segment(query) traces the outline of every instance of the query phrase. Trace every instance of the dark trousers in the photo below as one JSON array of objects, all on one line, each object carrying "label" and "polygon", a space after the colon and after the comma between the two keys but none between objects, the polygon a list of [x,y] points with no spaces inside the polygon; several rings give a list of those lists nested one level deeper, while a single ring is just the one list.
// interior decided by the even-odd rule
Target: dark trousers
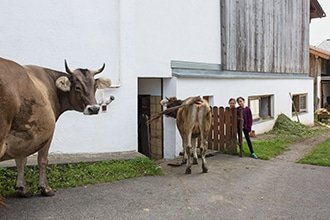
[{"label": "dark trousers", "polygon": [[[243,128],[243,132],[248,145],[250,151],[252,155],[252,153],[254,153],[253,147],[251,141],[249,133],[249,131],[247,131],[247,130]],[[239,134],[240,136],[240,133]]]}]

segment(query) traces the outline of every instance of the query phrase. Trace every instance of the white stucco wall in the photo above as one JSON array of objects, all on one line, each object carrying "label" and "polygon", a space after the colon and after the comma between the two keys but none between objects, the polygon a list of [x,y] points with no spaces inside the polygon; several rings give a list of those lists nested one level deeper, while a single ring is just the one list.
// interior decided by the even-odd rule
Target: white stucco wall
[{"label": "white stucco wall", "polygon": [[[86,153],[126,151],[137,150],[137,100],[138,94],[160,95],[160,78],[163,77],[163,91],[165,96],[176,96],[180,98],[196,95],[207,95],[212,97],[212,105],[227,105],[228,97],[274,94],[275,116],[281,113],[291,114],[291,106],[288,93],[308,93],[308,108],[311,112],[300,116],[300,120],[305,123],[312,123],[312,80],[275,80],[270,80],[202,79],[172,78],[171,60],[213,63],[220,63],[221,58],[220,31],[220,0],[157,0],[81,0],[61,1],[41,0],[19,1],[3,0],[0,9],[0,56],[24,64],[33,64],[64,71],[64,58],[68,61],[70,68],[84,68],[97,69],[105,62],[106,68],[102,75],[110,78],[119,87],[108,89],[103,93],[106,98],[113,94],[116,98],[105,113],[89,117],[77,112],[65,112],[58,121],[50,151],[54,153]],[[164,154],[166,158],[173,158],[181,149],[181,139],[178,133],[173,119],[164,119]],[[257,124],[253,127],[259,134],[271,127],[274,121],[269,121],[262,124]]]},{"label": "white stucco wall", "polygon": [[[258,134],[271,130],[278,115],[282,113],[286,115],[296,122],[297,120],[296,116],[292,115],[290,94],[297,94],[306,93],[308,94],[307,98],[308,112],[300,114],[299,115],[300,122],[308,125],[313,124],[314,120],[313,113],[313,78],[299,79],[238,79],[232,78],[228,79],[224,79],[178,78],[174,78],[170,81],[165,81],[164,87],[169,89],[164,90],[164,96],[173,96],[175,93],[178,98],[183,99],[190,96],[212,96],[212,105],[219,106],[228,106],[228,100],[232,97],[236,98],[240,96],[244,97],[247,105],[248,96],[267,95],[274,95],[274,101],[273,105],[274,109],[274,119],[265,121],[260,123],[254,123],[252,128]],[[180,151],[182,151],[180,136],[176,128],[175,134],[173,134],[173,128],[175,128],[175,120],[170,118],[164,118],[164,135],[165,145],[168,149],[164,153],[164,157],[172,158],[178,155]]]},{"label": "white stucco wall", "polygon": [[221,58],[220,55],[221,51],[220,46],[220,0],[179,0],[168,0],[164,1],[156,0],[135,0],[135,10],[135,37],[134,42],[136,53],[136,68],[140,77],[171,77],[170,60],[180,60],[213,63],[220,63]]},{"label": "white stucco wall", "polygon": [[[116,99],[109,107],[107,113],[89,117],[77,112],[65,112],[58,120],[50,153],[85,153],[126,151],[137,150],[137,97],[139,92],[138,83],[138,77],[171,77],[170,60],[181,60],[214,63],[220,63],[220,8],[218,0],[170,0],[166,1],[146,0],[75,0],[60,2],[48,0],[13,1],[3,0],[0,9],[0,27],[2,31],[0,37],[0,56],[17,62],[21,64],[32,64],[64,71],[64,60],[66,58],[71,69],[84,68],[97,69],[105,62],[106,68],[102,75],[111,78],[114,84],[120,84],[120,88],[112,88],[104,91],[106,98],[113,94]],[[146,93],[158,88],[145,86],[139,89],[147,89]]]},{"label": "white stucco wall", "polygon": [[126,43],[122,40],[131,41],[131,13],[132,9],[131,2],[115,0],[97,0],[93,1],[85,0],[76,0],[61,2],[48,0],[42,1],[35,0],[27,1],[11,1],[3,0],[0,9],[0,28],[2,32],[0,39],[1,57],[13,60],[21,64],[33,64],[64,71],[64,59],[67,59],[69,65],[72,69],[80,67],[94,69],[101,67],[104,62],[107,67],[101,75],[111,78],[114,84],[117,84],[120,76],[121,88],[105,90],[105,97],[113,95],[117,98],[110,106],[107,113],[89,117],[77,112],[65,112],[58,121],[50,152],[61,153],[92,152],[110,152],[132,150],[137,150],[136,138],[137,131],[135,110],[136,102],[137,81],[135,76],[129,77],[134,73],[133,69],[131,51],[131,44]]}]

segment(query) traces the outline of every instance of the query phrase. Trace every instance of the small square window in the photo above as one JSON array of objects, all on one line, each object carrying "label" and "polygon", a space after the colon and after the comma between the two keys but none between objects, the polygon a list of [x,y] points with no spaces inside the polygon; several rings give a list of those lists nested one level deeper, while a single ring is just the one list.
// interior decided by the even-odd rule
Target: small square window
[{"label": "small square window", "polygon": [[262,95],[260,96],[253,96],[249,97],[249,106],[251,110],[253,118],[253,120],[257,120],[271,118],[273,117],[272,113],[273,103],[273,95]]},{"label": "small square window", "polygon": [[307,94],[294,94],[292,97],[292,112],[296,112],[298,113],[303,112],[307,112]]}]

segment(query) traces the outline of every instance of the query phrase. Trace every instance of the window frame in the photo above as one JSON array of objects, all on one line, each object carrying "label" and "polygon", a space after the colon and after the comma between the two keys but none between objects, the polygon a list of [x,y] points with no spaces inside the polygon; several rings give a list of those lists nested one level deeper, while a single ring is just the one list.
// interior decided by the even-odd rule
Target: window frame
[{"label": "window frame", "polygon": [[[274,117],[273,113],[274,103],[274,94],[266,94],[264,95],[259,95],[249,96],[248,99],[248,105],[250,108],[254,117],[253,121],[258,121],[262,120],[273,119]],[[258,115],[259,116],[255,117],[256,114],[253,114],[253,108],[251,108],[251,102],[253,101],[258,101]],[[266,104],[267,107],[266,112],[267,112],[266,115],[262,115],[265,111],[265,109],[263,109],[265,105]],[[267,102],[265,103],[263,103],[265,99],[267,99]]]},{"label": "window frame", "polygon": [[[298,94],[292,94],[291,101],[292,99],[292,113],[296,113],[294,112],[301,113],[306,113],[308,112],[307,97],[308,94],[306,93],[300,93]],[[304,98],[304,105],[302,109],[301,104],[302,103],[301,98]]]}]

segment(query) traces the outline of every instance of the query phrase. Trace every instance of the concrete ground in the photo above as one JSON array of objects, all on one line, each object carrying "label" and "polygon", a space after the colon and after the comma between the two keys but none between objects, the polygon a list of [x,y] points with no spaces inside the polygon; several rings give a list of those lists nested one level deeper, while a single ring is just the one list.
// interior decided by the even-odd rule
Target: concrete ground
[{"label": "concrete ground", "polygon": [[317,138],[311,138],[291,146],[289,151],[280,156],[269,161],[257,160],[251,158],[217,154],[206,159],[209,165],[209,173],[201,173],[201,164],[192,166],[192,175],[184,174],[184,166],[176,167],[168,166],[169,163],[174,164],[180,160],[160,161],[159,165],[165,172],[164,176],[152,176],[129,179],[113,183],[108,183],[65,189],[59,189],[54,197],[42,197],[38,195],[28,199],[14,198],[7,198],[8,209],[0,208],[0,219],[31,219],[35,220],[42,219],[158,219],[243,219],[295,219],[300,220],[309,219],[328,220],[330,215],[330,167],[324,167],[300,164],[294,163],[314,146],[330,137],[330,133]]}]

